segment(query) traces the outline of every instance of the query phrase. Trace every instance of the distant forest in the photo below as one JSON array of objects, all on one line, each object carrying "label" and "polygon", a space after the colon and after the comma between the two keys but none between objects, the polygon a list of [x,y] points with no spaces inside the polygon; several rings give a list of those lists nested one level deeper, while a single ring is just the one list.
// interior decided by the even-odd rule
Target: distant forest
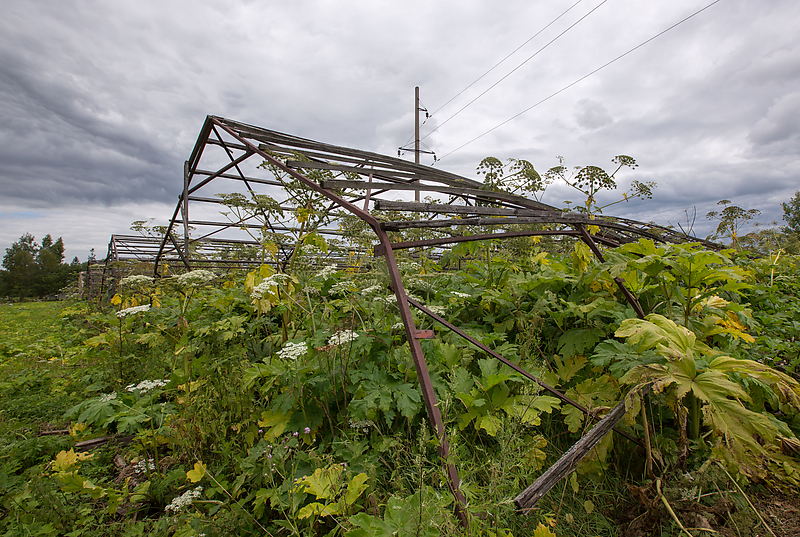
[{"label": "distant forest", "polygon": [[0,272],[0,298],[5,297],[18,299],[39,298],[55,295],[70,283],[76,280],[84,265],[75,257],[70,264],[64,263],[64,244],[62,238],[55,240],[48,233],[39,245],[32,234],[26,233],[10,247],[6,249]]}]

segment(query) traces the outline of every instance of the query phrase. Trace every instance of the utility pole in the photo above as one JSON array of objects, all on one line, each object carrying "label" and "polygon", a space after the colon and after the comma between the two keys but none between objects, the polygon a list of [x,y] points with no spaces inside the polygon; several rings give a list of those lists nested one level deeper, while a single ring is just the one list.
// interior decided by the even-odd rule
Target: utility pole
[{"label": "utility pole", "polygon": [[[415,105],[414,109],[415,127],[415,164],[420,164],[420,127],[419,114],[420,110],[419,101],[419,86],[415,86]],[[420,192],[418,189],[415,193],[415,201],[420,203]]]},{"label": "utility pole", "polygon": [[[415,164],[420,164],[420,154],[425,153],[433,155],[434,163],[436,160],[436,154],[432,151],[420,149],[421,142],[420,135],[420,112],[425,112],[426,118],[430,117],[427,109],[420,106],[419,91],[419,86],[415,86],[415,99],[414,116],[415,120],[414,139],[414,146]],[[400,146],[397,155],[399,157],[406,152],[411,151],[410,147]],[[420,191],[415,191],[415,201],[420,202]]]}]

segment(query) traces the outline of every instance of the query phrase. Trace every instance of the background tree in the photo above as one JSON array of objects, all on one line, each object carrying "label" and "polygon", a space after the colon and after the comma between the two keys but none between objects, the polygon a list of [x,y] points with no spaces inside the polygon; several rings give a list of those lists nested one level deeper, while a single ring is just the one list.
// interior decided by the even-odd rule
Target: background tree
[{"label": "background tree", "polygon": [[800,237],[800,190],[798,190],[788,203],[784,202],[782,206],[784,213],[783,219],[787,222],[786,228],[788,233],[790,232]]},{"label": "background tree", "polygon": [[5,270],[0,271],[0,296],[12,296],[22,299],[30,297],[42,297],[55,294],[77,276],[83,266],[75,258],[71,265],[63,263],[65,249],[62,238],[55,240],[49,234],[44,237],[40,246],[31,234],[26,233],[6,251],[2,265]]},{"label": "background tree", "polygon": [[36,271],[36,259],[39,247],[32,235],[26,233],[7,250],[2,264],[5,270],[0,275],[0,289],[3,295],[14,295],[22,299],[30,295],[33,289],[33,284]]}]

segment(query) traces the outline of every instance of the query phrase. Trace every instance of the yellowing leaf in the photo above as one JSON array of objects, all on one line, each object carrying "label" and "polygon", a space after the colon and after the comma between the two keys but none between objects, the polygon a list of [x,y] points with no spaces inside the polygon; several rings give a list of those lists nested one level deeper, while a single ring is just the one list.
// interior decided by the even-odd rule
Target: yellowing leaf
[{"label": "yellowing leaf", "polygon": [[345,495],[345,501],[347,505],[353,504],[356,500],[368,487],[367,481],[369,476],[365,473],[358,473],[348,484],[347,491]]},{"label": "yellowing leaf", "polygon": [[105,332],[87,339],[84,343],[84,345],[94,348],[98,347],[102,345],[110,345],[114,343],[115,336],[109,332]]},{"label": "yellowing leaf", "polygon": [[540,522],[533,534],[534,537],[557,537],[557,535],[550,530],[551,529]]},{"label": "yellowing leaf", "polygon": [[94,455],[90,453],[76,453],[71,448],[68,452],[63,450],[58,453],[53,463],[53,469],[58,472],[64,472],[80,461],[91,459]]},{"label": "yellowing leaf", "polygon": [[574,250],[572,254],[573,267],[578,272],[584,272],[593,260],[593,254],[587,245],[581,242],[579,242],[574,244]]},{"label": "yellowing leaf", "polygon": [[[267,278],[271,276],[276,272],[271,265],[267,264],[263,264],[259,267],[258,274],[263,278]],[[264,245],[265,250],[273,254],[273,255],[277,254],[277,247],[274,242],[269,242]]]},{"label": "yellowing leaf", "polygon": [[88,428],[88,424],[80,422],[76,422],[75,424],[70,427],[69,433],[73,438],[77,438],[80,434]]},{"label": "yellowing leaf", "polygon": [[322,514],[325,509],[325,505],[321,503],[317,502],[313,502],[300,509],[297,516],[301,519],[309,518],[309,517]]},{"label": "yellowing leaf", "polygon": [[299,207],[295,212],[296,218],[298,222],[302,223],[307,221],[309,217],[312,212],[308,209],[303,207]]},{"label": "yellowing leaf", "polygon": [[337,495],[341,480],[341,475],[345,469],[340,465],[333,465],[327,468],[319,468],[311,475],[302,478],[296,483],[298,488],[302,487],[303,492],[313,494],[318,499],[331,499]]},{"label": "yellowing leaf", "polygon": [[269,411],[264,411],[262,414],[262,419],[258,421],[258,426],[267,429],[264,434],[264,437],[268,440],[274,440],[285,431],[291,417],[291,414],[285,414]]},{"label": "yellowing leaf", "polygon": [[480,417],[476,420],[476,429],[483,429],[492,437],[496,436],[498,430],[502,425],[501,420],[495,416],[491,415]]},{"label": "yellowing leaf", "polygon": [[202,462],[200,460],[194,464],[193,470],[187,471],[186,475],[189,480],[193,483],[197,483],[204,477],[206,469]]}]

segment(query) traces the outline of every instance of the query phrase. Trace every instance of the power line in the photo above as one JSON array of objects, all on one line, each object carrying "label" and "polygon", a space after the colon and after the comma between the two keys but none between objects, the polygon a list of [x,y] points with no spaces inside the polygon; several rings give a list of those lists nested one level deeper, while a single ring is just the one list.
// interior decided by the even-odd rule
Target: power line
[{"label": "power line", "polygon": [[432,117],[446,106],[465,92],[508,59],[535,38],[565,15],[583,0],[579,0],[541,29],[510,53],[476,79],[465,88],[458,93],[438,108],[438,109],[431,113]]},{"label": "power line", "polygon": [[502,82],[512,74],[569,31],[609,0],[602,0],[602,2],[559,34],[512,70],[473,99],[431,131],[421,139],[427,138],[475,102],[480,98]]},{"label": "power line", "polygon": [[[422,126],[437,113],[450,103],[461,95],[495,69],[522,48],[565,15],[583,0],[578,0],[575,3],[528,39],[514,50],[462,90],[430,114],[428,114],[425,120],[421,125]],[[406,147],[414,138],[414,134],[400,147]]]},{"label": "power line", "polygon": [[699,10],[631,49],[566,86],[562,88],[536,103],[501,123],[442,156],[437,159],[439,161],[490,133],[515,119],[573,86],[645,45],[690,19],[722,0],[715,0]]}]

